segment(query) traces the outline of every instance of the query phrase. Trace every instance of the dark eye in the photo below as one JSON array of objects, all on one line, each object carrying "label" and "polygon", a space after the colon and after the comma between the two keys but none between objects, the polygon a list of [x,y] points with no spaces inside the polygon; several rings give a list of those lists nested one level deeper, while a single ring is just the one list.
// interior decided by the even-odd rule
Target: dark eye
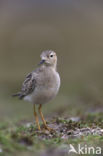
[{"label": "dark eye", "polygon": [[53,54],[51,54],[50,57],[53,57]]}]

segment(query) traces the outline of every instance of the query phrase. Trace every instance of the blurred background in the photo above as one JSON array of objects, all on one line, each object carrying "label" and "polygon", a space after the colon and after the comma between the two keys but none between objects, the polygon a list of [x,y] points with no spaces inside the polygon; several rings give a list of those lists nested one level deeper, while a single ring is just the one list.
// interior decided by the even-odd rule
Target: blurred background
[{"label": "blurred background", "polygon": [[19,118],[29,118],[33,119],[32,105],[27,102],[20,101],[16,98],[11,97],[12,94],[19,91],[26,75],[37,67],[37,65],[40,60],[40,53],[44,50],[51,49],[57,52],[58,58],[58,70],[61,76],[61,86],[60,91],[58,95],[55,100],[44,106],[43,111],[45,112],[45,116],[49,117],[57,114],[60,116],[64,115],[69,116],[78,116],[78,114],[83,114],[87,112],[103,111],[103,43],[103,1],[101,0],[96,1],[84,0],[54,0],[50,1],[46,0],[43,1],[39,0],[28,0],[22,1],[18,0],[13,0],[9,1],[1,0],[0,3],[0,120],[6,120],[10,119],[15,120]]}]

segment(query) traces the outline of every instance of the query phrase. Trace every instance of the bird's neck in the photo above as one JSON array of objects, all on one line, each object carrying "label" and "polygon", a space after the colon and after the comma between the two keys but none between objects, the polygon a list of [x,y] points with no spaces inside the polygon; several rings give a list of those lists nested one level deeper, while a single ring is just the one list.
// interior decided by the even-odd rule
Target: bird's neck
[{"label": "bird's neck", "polygon": [[51,68],[54,68],[52,69],[57,70],[57,63],[56,63],[52,65],[51,64]]},{"label": "bird's neck", "polygon": [[50,65],[48,64],[43,64],[41,67],[45,69],[48,68],[50,70],[55,70],[56,72],[57,68],[57,64]]}]

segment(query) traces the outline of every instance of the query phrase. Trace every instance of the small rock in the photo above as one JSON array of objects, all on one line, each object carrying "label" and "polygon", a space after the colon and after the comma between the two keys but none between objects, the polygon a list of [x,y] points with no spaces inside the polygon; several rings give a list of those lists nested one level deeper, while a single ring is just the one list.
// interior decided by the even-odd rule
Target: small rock
[{"label": "small rock", "polygon": [[99,130],[103,133],[103,129]]},{"label": "small rock", "polygon": [[0,147],[0,153],[4,152],[3,151]]},{"label": "small rock", "polygon": [[80,119],[79,117],[71,117],[70,120],[73,121],[77,122],[81,120]]},{"label": "small rock", "polygon": [[26,124],[27,129],[28,128],[33,124],[30,122]]}]

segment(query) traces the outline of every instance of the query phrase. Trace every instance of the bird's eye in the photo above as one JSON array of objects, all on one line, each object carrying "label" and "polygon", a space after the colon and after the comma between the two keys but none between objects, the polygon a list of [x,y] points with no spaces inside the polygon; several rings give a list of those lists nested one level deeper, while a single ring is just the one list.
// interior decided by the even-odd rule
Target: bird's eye
[{"label": "bird's eye", "polygon": [[50,57],[53,57],[53,54],[51,54]]}]

